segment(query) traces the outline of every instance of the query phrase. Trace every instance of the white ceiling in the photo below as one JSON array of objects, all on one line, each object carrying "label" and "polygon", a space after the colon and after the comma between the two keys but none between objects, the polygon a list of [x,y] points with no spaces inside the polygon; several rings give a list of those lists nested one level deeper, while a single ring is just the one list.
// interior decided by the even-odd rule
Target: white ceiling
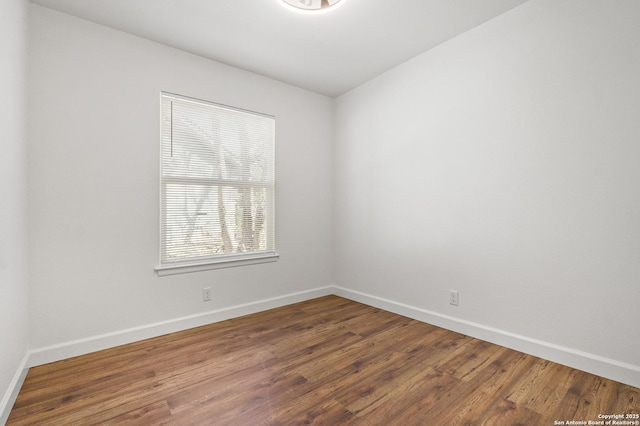
[{"label": "white ceiling", "polygon": [[345,4],[334,12],[313,16],[296,13],[280,5],[280,0],[31,0],[35,3],[250,71],[333,97],[352,89],[385,71],[431,48],[503,13],[528,0],[343,0]]}]

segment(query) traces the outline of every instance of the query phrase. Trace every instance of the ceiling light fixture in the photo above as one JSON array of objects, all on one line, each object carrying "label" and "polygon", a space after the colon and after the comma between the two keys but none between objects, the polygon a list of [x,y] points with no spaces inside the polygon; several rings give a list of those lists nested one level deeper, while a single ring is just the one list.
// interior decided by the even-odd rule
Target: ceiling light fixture
[{"label": "ceiling light fixture", "polygon": [[281,0],[281,3],[294,11],[309,14],[319,14],[334,10],[345,1],[343,0]]}]

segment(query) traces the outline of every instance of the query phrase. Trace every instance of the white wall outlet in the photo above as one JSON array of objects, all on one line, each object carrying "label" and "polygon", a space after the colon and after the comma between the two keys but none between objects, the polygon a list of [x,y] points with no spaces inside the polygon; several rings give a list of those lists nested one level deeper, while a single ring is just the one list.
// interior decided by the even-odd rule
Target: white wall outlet
[{"label": "white wall outlet", "polygon": [[212,294],[212,290],[211,287],[205,287],[207,288],[203,288],[203,301],[211,301]]},{"label": "white wall outlet", "polygon": [[451,305],[458,306],[459,302],[459,292],[456,290],[450,290],[450,300],[449,302]]}]

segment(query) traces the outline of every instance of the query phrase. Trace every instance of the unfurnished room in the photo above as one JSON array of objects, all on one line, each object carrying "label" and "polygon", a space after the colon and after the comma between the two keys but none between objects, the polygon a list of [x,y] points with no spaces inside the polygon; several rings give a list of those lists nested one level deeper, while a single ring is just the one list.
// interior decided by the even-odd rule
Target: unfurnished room
[{"label": "unfurnished room", "polygon": [[640,0],[1,0],[0,5],[0,80],[4,95],[0,110],[0,424],[15,425],[626,425],[640,426]]}]

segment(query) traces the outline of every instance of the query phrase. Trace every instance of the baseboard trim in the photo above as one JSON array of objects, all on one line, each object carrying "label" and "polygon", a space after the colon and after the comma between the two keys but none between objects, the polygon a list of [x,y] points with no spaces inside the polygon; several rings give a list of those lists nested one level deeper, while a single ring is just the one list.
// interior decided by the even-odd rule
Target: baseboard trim
[{"label": "baseboard trim", "polygon": [[412,318],[427,323],[535,356],[636,387],[640,387],[640,366],[626,363],[573,349],[457,318],[365,293],[338,286],[328,286],[215,310],[185,317],[58,344],[29,351],[0,407],[1,415],[13,394],[17,395],[28,368],[130,343],[275,308],[332,294]]},{"label": "baseboard trim", "polygon": [[5,394],[0,402],[0,425],[5,425],[8,419],[13,406],[28,372],[27,364],[29,357],[29,353],[27,352],[20,363],[12,380]]},{"label": "baseboard trim", "polygon": [[219,309],[180,318],[95,336],[31,350],[28,355],[28,367],[36,366],[98,351],[142,340],[230,319],[324,296],[333,294],[333,286],[329,286],[310,290]]},{"label": "baseboard trim", "polygon": [[346,288],[335,286],[333,294],[349,299],[453,331],[496,344],[570,367],[636,387],[640,387],[640,366],[626,363],[520,335],[480,324],[441,314]]}]

